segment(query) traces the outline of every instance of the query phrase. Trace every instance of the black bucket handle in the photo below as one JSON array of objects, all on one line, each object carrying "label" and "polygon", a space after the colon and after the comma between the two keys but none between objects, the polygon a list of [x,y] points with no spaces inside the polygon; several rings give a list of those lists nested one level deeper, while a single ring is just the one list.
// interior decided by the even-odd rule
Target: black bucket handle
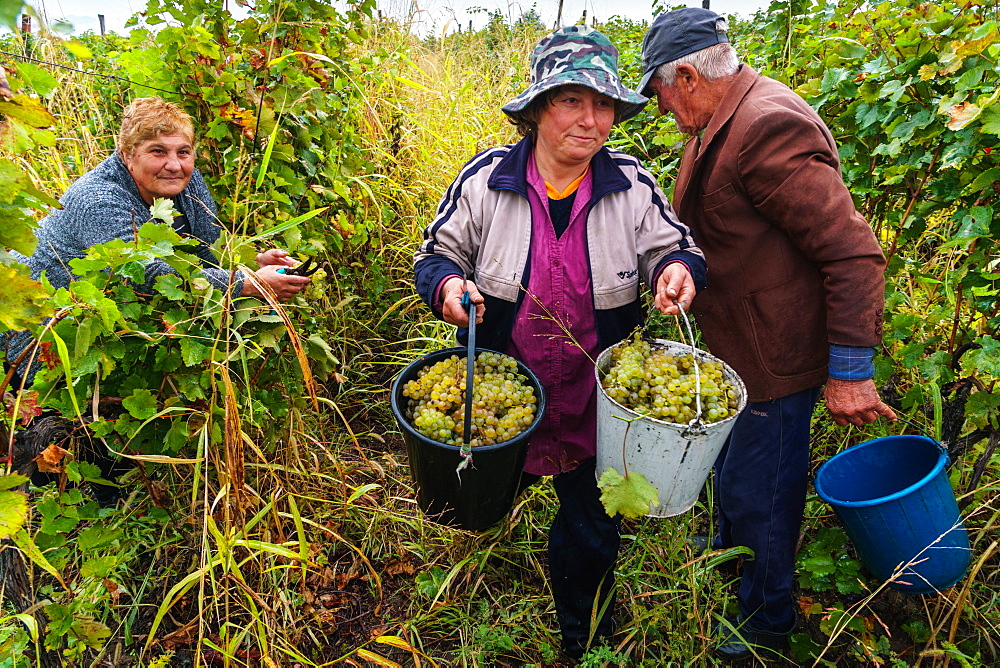
[{"label": "black bucket handle", "polygon": [[916,422],[903,417],[897,414],[897,421],[901,422],[916,430],[922,435],[928,438],[935,443],[939,450],[943,452],[947,455],[948,453],[947,449],[942,442],[938,440],[923,426]]}]

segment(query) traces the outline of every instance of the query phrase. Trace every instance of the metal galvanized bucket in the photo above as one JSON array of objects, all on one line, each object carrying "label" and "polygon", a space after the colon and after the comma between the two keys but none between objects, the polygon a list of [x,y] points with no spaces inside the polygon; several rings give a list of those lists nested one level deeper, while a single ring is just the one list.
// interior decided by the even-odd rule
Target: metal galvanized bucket
[{"label": "metal galvanized bucket", "polygon": [[731,430],[739,413],[746,406],[747,394],[744,383],[728,365],[708,353],[678,342],[656,339],[651,342],[654,347],[665,349],[671,354],[682,355],[694,352],[698,361],[712,361],[722,364],[724,376],[738,394],[738,408],[729,418],[710,424],[690,425],[676,424],[645,416],[623,406],[608,396],[602,385],[602,377],[611,365],[611,348],[604,350],[597,359],[596,372],[600,390],[597,401],[597,477],[612,467],[621,474],[625,471],[641,473],[658,491],[659,505],[650,507],[649,517],[666,517],[681,514],[695,505],[709,473]]}]

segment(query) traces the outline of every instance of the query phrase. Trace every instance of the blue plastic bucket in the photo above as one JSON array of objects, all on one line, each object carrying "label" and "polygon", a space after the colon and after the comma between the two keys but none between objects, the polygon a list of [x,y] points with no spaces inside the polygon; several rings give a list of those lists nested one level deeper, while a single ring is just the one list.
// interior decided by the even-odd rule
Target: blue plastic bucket
[{"label": "blue plastic bucket", "polygon": [[970,545],[945,468],[947,455],[937,442],[925,436],[899,435],[866,441],[837,454],[821,466],[816,474],[815,485],[818,495],[832,506],[856,548],[862,561],[875,576],[900,592],[924,594],[946,589],[962,578],[970,563]]}]

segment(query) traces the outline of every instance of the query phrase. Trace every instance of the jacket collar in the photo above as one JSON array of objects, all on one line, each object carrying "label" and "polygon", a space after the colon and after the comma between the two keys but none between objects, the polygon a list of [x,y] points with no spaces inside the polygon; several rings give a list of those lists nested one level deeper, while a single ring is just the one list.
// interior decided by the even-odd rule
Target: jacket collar
[{"label": "jacket collar", "polygon": [[744,98],[760,78],[757,72],[745,64],[740,67],[733,82],[722,98],[718,107],[713,114],[702,136],[693,136],[686,142],[675,185],[675,207],[684,220],[687,220],[683,198],[688,191],[688,186],[695,177],[700,167],[703,163],[702,159],[707,153],[708,148],[720,131],[737,111]]},{"label": "jacket collar", "polygon": [[748,65],[742,64],[734,80],[720,102],[719,106],[712,116],[701,139],[699,154],[704,152],[722,127],[726,124],[736,111],[746,95],[759,79],[758,73]]},{"label": "jacket collar", "polygon": [[[492,190],[512,190],[526,198],[528,193],[527,172],[527,164],[534,147],[531,136],[524,138],[512,147],[510,151],[501,160],[489,178],[487,185]],[[610,193],[628,190],[632,186],[631,182],[614,160],[606,146],[602,147],[591,160],[593,190],[590,201],[595,203]]]}]

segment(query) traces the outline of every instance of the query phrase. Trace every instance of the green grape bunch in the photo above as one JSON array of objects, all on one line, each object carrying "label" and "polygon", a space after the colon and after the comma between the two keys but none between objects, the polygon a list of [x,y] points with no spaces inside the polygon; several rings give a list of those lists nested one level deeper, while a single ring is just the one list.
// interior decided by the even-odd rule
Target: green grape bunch
[{"label": "green grape bunch", "polygon": [[[695,363],[692,354],[661,347],[642,339],[637,333],[631,340],[627,339],[612,348],[610,368],[603,375],[602,386],[609,397],[620,404],[640,414],[675,424],[689,424],[697,415]],[[740,401],[739,390],[726,378],[723,363],[714,360],[698,358],[698,369],[700,379],[702,422],[711,423],[722,421],[738,412]]]},{"label": "green grape bunch", "polygon": [[[510,440],[522,433],[534,422],[538,400],[529,378],[519,372],[517,361],[513,357],[490,351],[484,351],[477,354],[474,365],[471,446],[490,445]],[[406,417],[418,432],[430,439],[450,445],[462,445],[464,436],[465,400],[467,358],[454,355],[419,370],[416,380],[407,381],[401,393],[410,400],[405,412]]]}]

